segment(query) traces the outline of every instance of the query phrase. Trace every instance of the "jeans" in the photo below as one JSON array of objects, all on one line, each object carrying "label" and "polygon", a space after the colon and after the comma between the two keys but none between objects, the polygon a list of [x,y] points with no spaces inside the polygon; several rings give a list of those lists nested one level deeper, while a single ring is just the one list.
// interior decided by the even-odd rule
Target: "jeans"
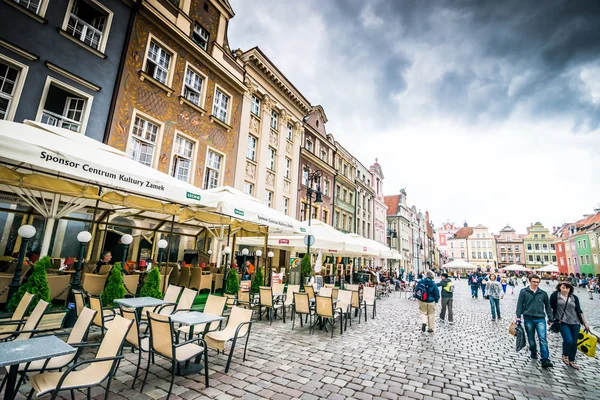
[{"label": "jeans", "polygon": [[549,355],[548,344],[546,336],[547,332],[545,319],[528,319],[524,318],[524,325],[526,332],[529,345],[529,350],[533,353],[537,352],[536,342],[535,341],[535,335],[537,331],[537,333],[540,349],[541,357],[542,361],[549,359]]},{"label": "jeans", "polygon": [[485,296],[486,286],[487,285],[482,285],[481,288],[482,292],[482,296]]},{"label": "jeans", "polygon": [[441,308],[440,319],[443,321],[445,318],[446,314],[446,310],[448,310],[448,320],[449,322],[453,322],[453,298],[451,297],[442,297],[441,300]]},{"label": "jeans", "polygon": [[501,318],[500,307],[500,299],[489,296],[489,299],[491,308],[492,318],[497,318],[495,317]]},{"label": "jeans", "polygon": [[477,298],[478,296],[478,286],[474,285],[472,285],[471,288],[471,292],[473,297]]},{"label": "jeans", "polygon": [[504,293],[506,293],[507,288],[507,284],[502,284],[502,288]]},{"label": "jeans", "polygon": [[573,325],[569,324],[561,323],[560,328],[560,332],[563,339],[562,350],[563,355],[568,357],[569,361],[574,361],[577,350],[577,341],[579,332],[581,327],[580,324],[575,324]]}]

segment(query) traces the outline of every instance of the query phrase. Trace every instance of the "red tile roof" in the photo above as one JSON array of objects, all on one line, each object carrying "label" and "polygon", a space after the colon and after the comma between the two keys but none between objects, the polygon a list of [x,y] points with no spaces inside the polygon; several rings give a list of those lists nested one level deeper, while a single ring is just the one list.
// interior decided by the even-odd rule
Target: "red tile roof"
[{"label": "red tile roof", "polygon": [[454,238],[461,239],[465,239],[472,235],[473,233],[473,228],[471,227],[462,227],[454,234]]},{"label": "red tile roof", "polygon": [[398,211],[398,204],[400,199],[400,195],[391,195],[387,196],[384,196],[384,201],[387,207],[387,213],[385,213],[389,216],[397,215]]}]

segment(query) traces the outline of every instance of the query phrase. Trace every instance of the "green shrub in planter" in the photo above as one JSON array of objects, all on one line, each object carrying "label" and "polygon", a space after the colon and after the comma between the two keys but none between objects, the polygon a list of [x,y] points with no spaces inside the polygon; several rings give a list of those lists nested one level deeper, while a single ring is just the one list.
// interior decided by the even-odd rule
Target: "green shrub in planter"
[{"label": "green shrub in planter", "polygon": [[229,272],[228,272],[226,284],[226,289],[225,293],[228,294],[233,295],[237,295],[240,289],[240,285],[237,272],[234,268],[230,268]]},{"label": "green shrub in planter", "polygon": [[251,293],[258,293],[259,291],[260,286],[264,286],[264,279],[263,268],[258,267],[251,284]]},{"label": "green shrub in planter", "polygon": [[15,310],[25,293],[28,292],[35,295],[30,305],[30,309],[34,308],[41,299],[50,303],[50,290],[47,278],[46,269],[52,267],[49,255],[38,260],[33,267],[33,272],[28,279],[26,283],[22,284],[17,292],[10,300],[7,307],[8,311],[11,312]]},{"label": "green shrub in planter", "polygon": [[310,256],[307,254],[305,254],[301,262],[301,272],[302,278],[311,277],[314,273],[311,263]]},{"label": "green shrub in planter", "polygon": [[146,281],[143,286],[140,292],[140,297],[151,297],[159,299],[163,298],[160,283],[160,272],[158,267],[153,267],[151,271],[148,274]]},{"label": "green shrub in planter", "polygon": [[108,278],[108,282],[101,296],[103,304],[109,307],[114,306],[114,299],[121,299],[125,297],[126,291],[123,280],[122,271],[122,267],[120,262],[116,262],[111,270],[110,274]]}]

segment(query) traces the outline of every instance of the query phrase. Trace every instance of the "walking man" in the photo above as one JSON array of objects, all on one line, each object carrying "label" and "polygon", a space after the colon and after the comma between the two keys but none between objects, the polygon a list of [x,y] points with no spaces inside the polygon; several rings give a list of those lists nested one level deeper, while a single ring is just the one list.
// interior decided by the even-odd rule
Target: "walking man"
[{"label": "walking man", "polygon": [[542,279],[537,275],[534,274],[529,277],[529,287],[526,287],[520,291],[517,306],[516,313],[517,319],[523,318],[524,325],[526,332],[532,359],[538,359],[537,349],[535,339],[535,335],[537,332],[541,356],[541,364],[543,368],[549,368],[554,366],[549,358],[549,352],[547,338],[546,339],[547,329],[546,318],[551,321],[553,317],[553,313],[550,304],[548,294],[538,287]]},{"label": "walking man", "polygon": [[441,288],[441,309],[440,318],[441,322],[444,322],[446,314],[446,310],[448,310],[448,318],[449,324],[453,324],[453,300],[454,284],[450,278],[449,278],[447,273],[441,273],[442,280],[436,285]]},{"label": "walking man", "polygon": [[422,318],[422,332],[425,332],[426,328],[429,333],[434,332],[435,324],[435,309],[440,297],[439,291],[436,284],[433,280],[435,276],[432,271],[427,271],[424,278],[419,281],[415,289],[415,296],[419,301],[419,307]]},{"label": "walking man", "polygon": [[472,298],[478,298],[478,291],[479,285],[480,283],[479,278],[476,272],[473,272],[469,277],[469,282],[471,289]]}]

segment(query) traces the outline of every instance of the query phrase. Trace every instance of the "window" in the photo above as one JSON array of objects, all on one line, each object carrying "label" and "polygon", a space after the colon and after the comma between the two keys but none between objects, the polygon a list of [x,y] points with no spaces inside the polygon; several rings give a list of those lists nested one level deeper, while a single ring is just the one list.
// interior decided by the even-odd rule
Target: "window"
[{"label": "window", "polygon": [[327,196],[329,196],[330,184],[328,179],[324,180],[324,187],[323,194]]},{"label": "window", "polygon": [[[334,215],[334,217],[333,226],[337,227],[339,226],[340,216],[340,212],[338,211],[336,211]],[[364,222],[363,223],[364,225]]]},{"label": "window", "polygon": [[247,153],[247,157],[249,160],[256,161],[256,153],[257,143],[258,139],[255,137],[249,134],[248,138]]},{"label": "window", "polygon": [[272,208],[273,206],[273,192],[269,190],[265,190],[265,203],[268,207]]},{"label": "window", "polygon": [[343,229],[345,229],[346,221],[346,215],[344,214],[342,214],[341,219],[341,223],[338,227],[338,228]]},{"label": "window", "polygon": [[564,257],[560,257],[560,265],[564,265]]},{"label": "window", "polygon": [[585,239],[583,239],[583,248],[587,248],[587,240]]},{"label": "window", "polygon": [[541,234],[541,237],[542,239],[545,238],[545,234]]},{"label": "window", "polygon": [[476,257],[476,252],[472,252],[472,258],[475,259]]},{"label": "window", "polygon": [[[291,159],[290,159],[287,157],[285,157],[285,167],[284,176],[286,179],[290,179],[291,175]],[[327,184],[327,181],[326,182]]]},{"label": "window", "polygon": [[463,251],[461,251],[461,258],[465,258],[465,252]]},{"label": "window", "polygon": [[313,206],[313,208],[311,218],[313,219],[317,219],[317,214],[318,216],[317,212],[318,210],[317,206]]},{"label": "window", "polygon": [[320,157],[322,160],[327,162],[327,154],[326,150],[321,149]]},{"label": "window", "polygon": [[527,250],[531,251],[532,249],[532,245],[531,244],[527,244]]},{"label": "window", "polygon": [[270,122],[270,126],[272,129],[277,130],[278,128],[278,114],[277,112],[273,110],[271,114]]},{"label": "window", "polygon": [[538,238],[538,234],[534,234],[534,238]]},{"label": "window", "polygon": [[462,248],[466,247],[464,245],[465,243],[464,242],[460,242],[460,247]]},{"label": "window", "polygon": [[0,120],[13,120],[17,105],[24,82],[28,67],[5,57],[0,54]]},{"label": "window", "polygon": [[204,78],[188,66],[185,73],[185,78],[183,88],[183,97],[190,101],[192,103],[202,108],[201,101],[202,98]]},{"label": "window", "polygon": [[586,264],[590,264],[589,259],[590,261],[589,256],[590,255],[585,255],[585,262]]},{"label": "window", "polygon": [[218,89],[216,89],[215,94],[213,106],[213,115],[217,118],[223,122],[227,123],[228,110],[229,100],[229,96],[226,95]]},{"label": "window", "polygon": [[342,200],[346,202],[347,200],[347,191],[348,190],[344,189],[342,191]]},{"label": "window", "polygon": [[207,159],[205,170],[204,189],[209,189],[218,187],[220,182],[221,167],[222,163],[223,156],[209,149]]},{"label": "window", "polygon": [[249,195],[253,195],[254,191],[254,186],[252,183],[244,181],[244,193],[248,194]]},{"label": "window", "polygon": [[208,51],[209,33],[209,32],[202,27],[202,26],[197,23],[195,23],[192,34],[192,40],[195,42],[202,48],[206,51]]},{"label": "window", "polygon": [[[598,264],[598,254],[593,254],[593,258],[594,264]],[[561,257],[561,261],[562,263],[562,259]]]},{"label": "window", "polygon": [[38,112],[38,120],[44,123],[78,132],[83,133],[89,112],[90,105],[92,98],[87,94],[51,78],[47,78],[46,84]]},{"label": "window", "polygon": [[267,168],[273,171],[275,171],[276,159],[276,150],[270,147],[268,149],[268,153]]},{"label": "window", "polygon": [[322,210],[322,222],[327,223],[328,221],[328,214],[329,214],[328,210]]},{"label": "window", "polygon": [[289,215],[289,203],[290,199],[285,197],[283,199],[283,205],[282,210],[285,215]]},{"label": "window", "polygon": [[286,136],[287,140],[292,141],[293,139],[293,128],[291,123],[288,123],[287,125]]},{"label": "window", "polygon": [[174,152],[172,164],[171,176],[183,181],[189,182],[192,169],[193,156],[194,152],[194,142],[191,141],[179,135],[175,135]]},{"label": "window", "polygon": [[251,111],[254,115],[259,116],[260,114],[261,100],[257,97],[254,95],[252,95],[252,98]]},{"label": "window", "polygon": [[561,253],[563,251],[562,246],[562,244],[560,244],[558,245],[558,249]]},{"label": "window", "polygon": [[313,150],[313,144],[311,140],[310,139],[306,139],[305,147],[308,151],[312,152]]},{"label": "window", "polygon": [[528,259],[530,262],[533,262],[533,257],[534,256],[530,255],[529,254]]},{"label": "window", "polygon": [[21,6],[34,13],[39,14],[40,6],[42,0],[14,0],[15,2],[16,3],[21,5]]},{"label": "window", "polygon": [[555,262],[556,262],[556,257],[554,254],[552,257],[552,261]]},{"label": "window", "polygon": [[159,133],[159,126],[137,115],[136,114],[130,138],[129,151],[133,160],[150,167],[153,165],[153,157]]},{"label": "window", "polygon": [[307,210],[306,212],[307,206],[308,205],[304,202],[301,202],[300,211],[300,221],[305,221],[307,220],[306,216]]},{"label": "window", "polygon": [[491,252],[488,253],[488,258],[491,259],[493,259],[493,253]]},{"label": "window", "polygon": [[540,246],[539,243],[536,243],[535,246],[535,250],[540,250]]},{"label": "window", "polygon": [[477,259],[481,259],[482,257],[481,256],[481,252],[477,252]]},{"label": "window", "polygon": [[541,257],[542,256],[538,255],[536,257],[536,262],[541,262]]},{"label": "window", "polygon": [[348,221],[347,219],[348,225],[347,223],[347,228],[346,230],[350,232],[352,231],[352,222],[353,220],[351,216],[348,216]]},{"label": "window", "polygon": [[307,186],[308,186],[308,176],[309,174],[307,170],[303,170],[302,173],[302,185]]},{"label": "window", "polygon": [[156,41],[151,40],[148,50],[146,61],[145,72],[162,84],[167,85],[169,75],[169,71],[171,63],[172,54],[168,52],[158,45]]},{"label": "window", "polygon": [[108,32],[111,24],[113,13],[98,2],[93,0],[86,1],[84,0],[74,0],[69,3],[70,7],[63,24],[63,30],[72,36],[96,50],[104,52],[106,45]]},{"label": "window", "polygon": [[517,245],[515,245],[515,251],[518,252],[519,250],[519,246]]}]

